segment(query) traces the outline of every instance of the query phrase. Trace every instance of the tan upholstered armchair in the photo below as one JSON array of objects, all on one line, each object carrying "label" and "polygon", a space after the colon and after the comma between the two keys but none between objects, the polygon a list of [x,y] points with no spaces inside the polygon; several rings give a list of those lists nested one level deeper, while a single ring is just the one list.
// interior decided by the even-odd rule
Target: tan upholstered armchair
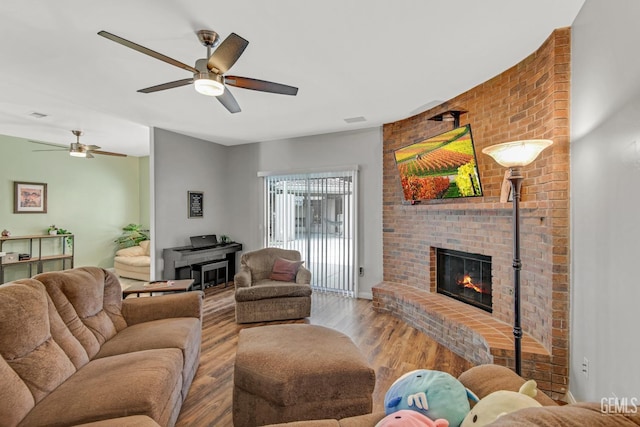
[{"label": "tan upholstered armchair", "polygon": [[303,318],[310,316],[311,300],[312,291],[310,286],[311,272],[302,265],[301,256],[298,251],[275,248],[266,248],[242,254],[240,270],[234,277],[235,286],[236,316],[236,323],[246,323]]}]

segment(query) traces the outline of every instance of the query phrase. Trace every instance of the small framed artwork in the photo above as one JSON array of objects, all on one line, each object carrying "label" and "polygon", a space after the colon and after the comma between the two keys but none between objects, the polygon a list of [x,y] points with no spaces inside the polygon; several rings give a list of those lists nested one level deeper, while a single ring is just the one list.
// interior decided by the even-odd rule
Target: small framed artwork
[{"label": "small framed artwork", "polygon": [[188,191],[188,218],[203,218],[203,192],[199,191]]},{"label": "small framed artwork", "polygon": [[14,181],[14,213],[47,213],[47,183],[40,183],[22,182]]}]

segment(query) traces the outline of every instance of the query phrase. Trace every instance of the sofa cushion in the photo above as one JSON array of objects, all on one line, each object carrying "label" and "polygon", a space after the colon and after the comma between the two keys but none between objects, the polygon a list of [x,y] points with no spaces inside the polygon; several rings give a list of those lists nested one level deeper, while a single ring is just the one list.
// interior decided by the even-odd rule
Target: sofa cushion
[{"label": "sofa cushion", "polygon": [[296,277],[297,272],[299,268],[305,261],[293,261],[281,258],[277,258],[274,263],[271,273],[269,277],[270,280],[290,282],[294,282]]},{"label": "sofa cushion", "polygon": [[489,425],[493,427],[582,427],[586,426],[593,427],[635,427],[640,426],[640,414],[636,412],[625,415],[621,413],[603,413],[600,402],[585,403],[587,402],[560,406],[546,406],[534,408],[526,408],[502,416]]},{"label": "sofa cushion", "polygon": [[[51,334],[49,314],[49,300],[42,283],[28,279],[0,286],[0,353],[9,366],[18,376],[28,388],[36,403],[45,397],[74,373],[77,370],[69,358],[53,338]],[[22,394],[21,403],[29,406],[31,399],[24,400],[24,390],[14,376],[10,375],[8,379],[17,385],[15,399]]]},{"label": "sofa cushion", "polygon": [[[189,385],[193,367],[198,365],[200,353],[201,327],[199,318],[169,318],[137,324],[126,328],[104,344],[95,358],[100,358],[143,350],[169,348],[176,348],[182,350],[184,363],[182,374],[185,387]],[[182,390],[185,398],[188,390]]]},{"label": "sofa cushion", "polygon": [[99,358],[137,351],[153,349],[172,348],[177,348],[183,350],[190,347],[194,347],[197,342],[200,338],[201,328],[199,319],[195,318],[167,318],[138,324],[128,327],[121,331],[114,337],[105,343],[101,348],[95,358]]},{"label": "sofa cushion", "polygon": [[103,343],[112,338],[119,331],[128,326],[121,314],[122,292],[119,281],[115,275],[103,269],[94,267],[82,267],[71,270],[45,273],[33,277],[43,283],[62,319],[73,335],[82,345],[91,359],[95,356]]},{"label": "sofa cushion", "polygon": [[[462,373],[458,379],[464,386],[473,392],[481,399],[493,392],[500,390],[519,391],[520,387],[525,383],[524,379],[508,368],[500,365],[490,364],[476,366]],[[537,393],[534,399],[544,406],[557,405],[557,403],[541,391],[537,389]]]},{"label": "sofa cushion", "polygon": [[132,416],[100,421],[93,422],[74,426],[75,427],[161,427],[157,423],[150,418],[146,416],[142,416],[136,415],[137,416]]},{"label": "sofa cushion", "polygon": [[267,280],[263,280],[253,284],[254,286],[237,288],[235,294],[235,300],[239,302],[254,301],[272,298],[293,297],[303,297],[310,296],[312,292],[311,286],[304,284],[298,284],[291,282],[287,282]]},{"label": "sofa cushion", "polygon": [[124,354],[93,360],[82,368],[40,402],[22,421],[20,427],[35,426],[61,427],[133,415],[146,415],[161,425],[172,425],[177,415],[176,407],[180,406],[181,375],[183,365],[182,352],[178,349],[157,349]]}]

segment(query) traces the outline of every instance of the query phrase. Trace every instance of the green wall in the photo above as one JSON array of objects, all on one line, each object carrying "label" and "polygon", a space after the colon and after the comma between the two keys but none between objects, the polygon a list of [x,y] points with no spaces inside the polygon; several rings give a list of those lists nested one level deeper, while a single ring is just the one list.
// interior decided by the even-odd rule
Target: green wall
[{"label": "green wall", "polygon": [[[44,234],[48,226],[52,224],[69,230],[75,234],[75,266],[93,265],[107,268],[112,267],[115,248],[113,241],[120,233],[123,226],[129,223],[140,223],[149,226],[149,158],[100,156],[96,155],[94,159],[73,158],[66,151],[55,152],[32,152],[43,147],[24,139],[0,135],[0,230],[8,229],[13,236],[33,234]],[[13,214],[14,181],[48,183],[48,210],[46,214]],[[13,267],[5,273],[5,282],[26,274],[17,267]]]}]

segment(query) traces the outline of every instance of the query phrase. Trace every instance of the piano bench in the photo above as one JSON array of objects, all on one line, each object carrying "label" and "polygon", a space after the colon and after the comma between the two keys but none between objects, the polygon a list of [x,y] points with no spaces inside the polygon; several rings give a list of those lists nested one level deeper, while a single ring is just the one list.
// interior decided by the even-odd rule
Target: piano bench
[{"label": "piano bench", "polygon": [[216,276],[214,284],[217,285],[219,278],[218,274],[220,269],[224,268],[225,274],[225,288],[228,282],[228,260],[224,260],[220,261],[217,261],[200,263],[191,265],[191,270],[190,277],[195,280],[194,272],[198,272],[200,280],[200,289],[204,290],[205,286],[205,279],[206,273],[212,271],[216,270]]}]

